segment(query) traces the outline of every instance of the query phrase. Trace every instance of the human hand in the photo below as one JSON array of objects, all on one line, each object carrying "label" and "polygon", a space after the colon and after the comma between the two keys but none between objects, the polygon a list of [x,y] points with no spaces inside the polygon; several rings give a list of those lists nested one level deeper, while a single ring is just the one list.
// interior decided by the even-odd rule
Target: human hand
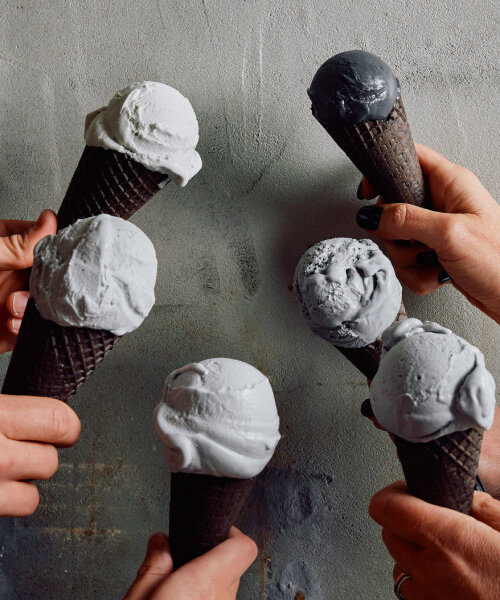
[{"label": "human hand", "polygon": [[58,454],[55,446],[66,447],[75,444],[80,434],[81,425],[77,416],[69,406],[58,400],[43,397],[13,396],[0,394],[0,516],[12,516],[19,517],[31,515],[39,504],[39,494],[35,485],[24,480],[42,480],[50,478],[56,471],[58,466]]},{"label": "human hand", "polygon": [[401,592],[406,600],[496,600],[498,596],[498,583],[500,576],[500,503],[485,493],[475,492],[471,516],[429,504],[409,494],[403,482],[396,482],[374,495],[369,506],[370,516],[383,527],[382,538],[389,552],[396,562],[393,573],[394,579],[403,572],[410,574],[411,578],[402,585]]},{"label": "human hand", "polygon": [[36,223],[31,221],[11,220],[0,220],[0,354],[13,349],[29,295],[25,288],[27,284],[29,274],[27,270],[33,263],[33,251],[36,244],[45,236],[57,232],[57,219],[53,211],[47,210],[42,212]]},{"label": "human hand", "polygon": [[149,540],[145,559],[138,572],[136,579],[123,600],[235,600],[239,585],[239,579],[254,561],[257,555],[257,548],[254,542],[236,528],[232,527],[226,540],[205,554],[195,559],[174,571],[172,558],[167,537],[162,533],[156,533]]},{"label": "human hand", "polygon": [[[484,486],[490,495],[495,499],[500,500],[500,408],[496,405],[494,416],[493,424],[490,430],[484,431],[478,468],[478,473]],[[370,398],[362,402],[361,409],[361,414],[370,420],[376,428],[383,431],[387,431],[376,419],[370,404]],[[394,441],[394,436],[388,432],[392,441]]]},{"label": "human hand", "polygon": [[[387,253],[393,264],[398,278],[416,293],[423,295],[431,292],[450,280],[456,288],[466,296],[471,303],[500,323],[500,207],[472,172],[449,161],[434,151],[420,144],[415,145],[423,173],[430,189],[433,211],[406,204],[384,204],[382,199],[377,205],[360,208],[356,217],[357,223],[385,241]],[[377,196],[367,180],[363,179],[358,196],[367,199]],[[415,240],[411,246],[403,246],[396,240]]]}]

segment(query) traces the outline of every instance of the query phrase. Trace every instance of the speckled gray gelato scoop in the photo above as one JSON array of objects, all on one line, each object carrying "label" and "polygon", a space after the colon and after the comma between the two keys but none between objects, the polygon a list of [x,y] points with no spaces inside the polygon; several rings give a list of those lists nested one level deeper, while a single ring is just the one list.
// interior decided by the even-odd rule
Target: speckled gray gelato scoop
[{"label": "speckled gray gelato scoop", "polygon": [[449,330],[436,323],[420,321],[412,318],[394,324],[385,331],[382,337],[383,346],[381,364],[371,384],[370,395],[373,411],[377,419],[388,431],[411,442],[426,442],[444,435],[470,428],[489,429],[493,421],[495,401],[495,381],[485,366],[483,354],[475,347]]},{"label": "speckled gray gelato scoop", "polygon": [[338,346],[349,348],[364,347],[378,339],[382,333],[395,319],[401,304],[402,290],[391,263],[374,242],[368,239],[358,240],[347,238],[332,238],[318,243],[307,250],[298,263],[295,273],[294,289],[309,327],[317,334]]}]

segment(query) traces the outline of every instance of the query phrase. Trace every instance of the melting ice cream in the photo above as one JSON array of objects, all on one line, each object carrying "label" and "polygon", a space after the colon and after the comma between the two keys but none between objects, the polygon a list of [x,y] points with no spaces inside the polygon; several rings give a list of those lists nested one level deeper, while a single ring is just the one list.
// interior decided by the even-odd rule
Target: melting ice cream
[{"label": "melting ice cream", "polygon": [[182,188],[199,171],[202,165],[201,158],[195,149],[199,139],[197,118],[191,104],[179,91],[165,84],[148,81],[143,81],[127,87],[116,93],[107,106],[89,114],[86,120],[85,139],[88,146],[98,146],[126,154],[149,169],[170,175]]}]

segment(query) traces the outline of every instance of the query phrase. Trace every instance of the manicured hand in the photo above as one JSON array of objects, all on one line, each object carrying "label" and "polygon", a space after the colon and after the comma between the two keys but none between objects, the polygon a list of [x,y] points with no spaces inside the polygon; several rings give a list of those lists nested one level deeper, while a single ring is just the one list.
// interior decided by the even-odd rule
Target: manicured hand
[{"label": "manicured hand", "polygon": [[149,540],[145,559],[139,570],[136,579],[123,600],[235,600],[239,585],[240,578],[254,561],[257,555],[256,543],[233,526],[226,540],[205,554],[182,566],[177,571],[173,571],[173,563],[167,536],[162,533],[156,533]]},{"label": "manicured hand", "polygon": [[401,591],[406,600],[497,600],[499,596],[500,566],[500,503],[487,494],[475,492],[472,517],[449,509],[431,505],[409,494],[403,482],[396,482],[374,495],[371,501],[369,511],[372,518],[382,526],[382,538],[389,552],[396,562],[393,574],[395,579],[403,571],[412,577],[402,585]]},{"label": "manicured hand", "polygon": [[[360,208],[356,218],[358,224],[384,240],[387,252],[395,268],[398,278],[417,294],[428,294],[449,281],[467,297],[471,303],[500,323],[500,207],[472,172],[449,161],[429,148],[416,143],[416,148],[423,173],[430,190],[433,211],[406,204],[383,204],[382,198],[377,205]],[[364,178],[358,194],[362,198],[372,198],[377,194]],[[414,245],[403,245],[396,240],[414,240]]]},{"label": "manicured hand", "polygon": [[26,289],[28,281],[28,268],[33,264],[33,251],[36,244],[45,236],[57,232],[57,220],[55,214],[49,210],[45,210],[36,222],[15,220],[0,220],[0,353],[7,352],[13,348],[29,295]]},{"label": "manicured hand", "polygon": [[11,516],[20,517],[32,514],[38,506],[39,494],[36,485],[25,480],[44,480],[50,478],[58,469],[58,455],[56,447],[66,447],[75,444],[80,434],[81,425],[77,416],[69,406],[58,400],[43,397],[13,396],[0,394],[0,516]]}]

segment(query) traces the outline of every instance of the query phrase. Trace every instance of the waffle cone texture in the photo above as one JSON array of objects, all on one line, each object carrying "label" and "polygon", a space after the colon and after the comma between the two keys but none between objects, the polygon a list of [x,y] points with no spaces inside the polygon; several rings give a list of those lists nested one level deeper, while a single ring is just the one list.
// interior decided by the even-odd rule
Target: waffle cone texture
[{"label": "waffle cone texture", "polygon": [[385,202],[409,203],[419,206],[426,206],[426,192],[422,173],[402,100],[399,99],[386,121],[369,121],[338,127],[322,125],[355,165],[367,178],[378,193],[383,196]]},{"label": "waffle cone texture", "polygon": [[471,514],[473,496],[480,454],[483,432],[473,428],[464,431],[456,432],[426,443],[412,443],[394,435],[399,459],[403,469],[409,492],[419,498],[427,502],[455,510],[465,514]]},{"label": "waffle cone texture", "polygon": [[175,570],[183,565],[208,551],[226,539],[230,529],[240,512],[253,486],[255,479],[237,479],[207,475],[180,473],[171,473],[169,530],[169,539]]},{"label": "waffle cone texture", "polygon": [[2,388],[2,393],[17,395],[48,396],[67,402],[74,394],[96,367],[112,349],[118,337],[110,332],[86,328],[60,326],[41,317],[35,306],[34,300],[30,299],[28,303]]},{"label": "waffle cone texture", "polygon": [[[335,346],[367,379],[372,380],[378,369],[381,360],[382,342],[378,339],[368,345],[360,348],[348,348]],[[395,319],[395,323],[408,317],[404,306],[402,302]]]},{"label": "waffle cone texture", "polygon": [[[2,389],[3,393],[18,395],[49,396],[67,402],[113,347],[118,337],[110,332],[82,327],[64,327],[42,318],[31,299],[28,303]],[[124,154],[102,148],[86,146],[71,181],[57,216],[59,230],[81,219],[99,215],[103,213],[127,219],[149,200],[169,179],[167,175],[151,171]]]},{"label": "waffle cone texture", "polygon": [[72,224],[79,219],[96,216],[102,213],[127,219],[143,205],[170,180],[166,174],[151,171],[122,153],[97,147],[86,146],[83,152],[57,216],[59,230]]}]

